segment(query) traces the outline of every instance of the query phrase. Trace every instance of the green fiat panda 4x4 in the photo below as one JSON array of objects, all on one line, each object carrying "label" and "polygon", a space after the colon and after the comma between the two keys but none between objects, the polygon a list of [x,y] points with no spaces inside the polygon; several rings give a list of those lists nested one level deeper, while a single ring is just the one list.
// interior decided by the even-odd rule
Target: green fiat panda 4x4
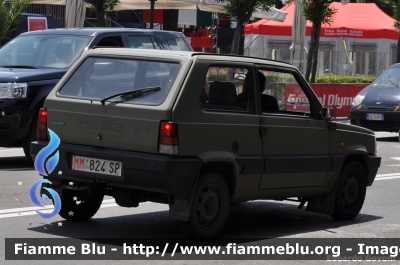
[{"label": "green fiat panda 4x4", "polygon": [[47,147],[56,134],[61,141],[58,146],[59,163],[46,177],[52,184],[43,184],[57,191],[61,198],[60,216],[70,221],[83,221],[91,218],[100,208],[104,195],[113,196],[117,204],[124,207],[137,207],[140,202],[150,201],[168,204],[170,217],[182,222],[181,226],[193,236],[202,238],[213,237],[222,230],[228,216],[230,204],[259,199],[286,200],[297,200],[301,209],[306,203],[306,210],[330,215],[336,219],[351,219],[357,216],[363,205],[367,187],[372,185],[382,159],[376,155],[376,143],[374,133],[368,129],[332,121],[332,109],[324,108],[308,84],[295,67],[281,62],[262,59],[227,55],[149,50],[99,48],[85,52],[49,94],[39,114],[37,140],[30,145],[33,160],[42,148]]}]

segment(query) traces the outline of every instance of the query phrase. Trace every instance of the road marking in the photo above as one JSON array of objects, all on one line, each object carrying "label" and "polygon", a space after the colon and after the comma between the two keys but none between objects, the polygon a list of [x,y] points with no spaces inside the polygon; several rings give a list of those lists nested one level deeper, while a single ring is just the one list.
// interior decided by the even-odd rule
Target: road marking
[{"label": "road marking", "polygon": [[376,180],[383,180],[396,179],[400,178],[400,173],[391,173],[389,174],[380,174],[376,175],[375,181]]},{"label": "road marking", "polygon": [[[42,210],[41,212],[45,213],[49,213],[53,211],[54,207],[53,205],[47,205],[43,207],[32,207],[16,208],[10,209],[0,210],[0,219],[2,218],[15,217],[22,216],[35,215],[37,210]],[[114,199],[106,199],[108,200],[103,200],[103,202],[100,208],[105,208],[119,206],[116,204]]]},{"label": "road marking", "polygon": [[3,148],[5,149],[0,149],[0,158],[10,158],[25,157],[25,155],[22,148]]},{"label": "road marking", "polygon": [[376,177],[378,178],[382,177],[395,176],[400,176],[400,171],[399,173],[395,173],[383,174],[377,174]]},{"label": "road marking", "polygon": [[34,170],[34,168],[30,167],[28,168],[12,168],[0,169],[0,171],[12,171],[27,170]]},{"label": "road marking", "polygon": [[387,177],[375,178],[375,180],[384,180],[395,179],[399,179],[400,177],[400,176],[394,176],[392,177]]},{"label": "road marking", "polygon": [[[395,160],[400,161],[400,157],[390,157],[390,158]],[[400,166],[400,164],[396,164],[398,165],[384,165],[387,166]]]},{"label": "road marking", "polygon": [[375,132],[375,136],[378,137],[397,137],[398,135],[398,133],[396,132]]},{"label": "road marking", "polygon": [[[4,218],[15,217],[34,215],[37,214],[36,211],[39,210],[44,213],[50,213],[53,211],[54,207],[53,205],[47,205],[43,207],[31,207],[17,208],[0,210],[0,219]],[[103,202],[100,208],[104,208],[115,207],[120,206],[115,203],[115,199],[106,199],[108,200],[103,200]],[[145,203],[152,203],[150,202],[142,202]]]}]

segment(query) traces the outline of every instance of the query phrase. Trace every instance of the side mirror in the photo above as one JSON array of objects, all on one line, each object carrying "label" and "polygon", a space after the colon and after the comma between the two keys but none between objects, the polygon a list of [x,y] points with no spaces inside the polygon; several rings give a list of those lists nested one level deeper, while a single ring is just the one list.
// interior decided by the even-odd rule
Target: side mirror
[{"label": "side mirror", "polygon": [[245,74],[241,73],[235,73],[233,79],[236,80],[244,80],[246,76]]},{"label": "side mirror", "polygon": [[271,58],[272,60],[276,60],[277,58],[277,50],[276,49],[272,49]]},{"label": "side mirror", "polygon": [[328,119],[333,117],[333,108],[329,107],[329,108],[324,107],[321,112],[321,114],[322,118],[327,119]]},{"label": "side mirror", "polygon": [[355,52],[351,52],[353,51],[349,52],[349,56],[348,57],[349,63],[351,63],[352,65],[353,61],[353,60]]}]

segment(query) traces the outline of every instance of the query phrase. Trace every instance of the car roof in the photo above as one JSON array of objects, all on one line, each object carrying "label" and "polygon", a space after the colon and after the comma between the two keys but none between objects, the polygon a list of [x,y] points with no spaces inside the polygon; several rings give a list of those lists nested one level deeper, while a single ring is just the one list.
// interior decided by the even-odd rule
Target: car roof
[{"label": "car roof", "polygon": [[146,56],[153,57],[161,57],[165,58],[169,57],[171,58],[178,59],[184,57],[188,59],[191,57],[196,57],[200,59],[202,58],[217,62],[218,61],[234,61],[238,62],[267,64],[292,68],[296,68],[292,65],[284,62],[278,61],[262,58],[245,56],[228,54],[203,53],[190,51],[186,51],[147,49],[116,48],[98,48],[91,50],[89,50],[85,53],[88,55],[100,55],[100,56],[105,54],[110,55],[119,55],[123,56],[130,55],[136,55],[146,57]]},{"label": "car roof", "polygon": [[170,31],[156,30],[147,29],[127,28],[112,28],[90,27],[84,28],[59,28],[53,29],[41,30],[26,32],[20,35],[26,35],[49,34],[57,34],[74,35],[93,36],[98,34],[107,33],[130,33],[134,32],[139,33],[151,33],[158,36],[167,36],[184,37],[183,33],[179,32]]},{"label": "car roof", "polygon": [[119,48],[107,47],[109,48],[101,47],[96,48],[88,50],[83,54],[99,56],[104,55],[117,55],[115,56],[137,55],[145,57],[150,56],[148,57],[153,57],[158,56],[163,57],[170,56],[171,58],[175,57],[180,58],[184,57],[189,58],[196,52],[188,51],[165,50],[151,49],[146,49],[134,48],[136,49],[128,48]]}]

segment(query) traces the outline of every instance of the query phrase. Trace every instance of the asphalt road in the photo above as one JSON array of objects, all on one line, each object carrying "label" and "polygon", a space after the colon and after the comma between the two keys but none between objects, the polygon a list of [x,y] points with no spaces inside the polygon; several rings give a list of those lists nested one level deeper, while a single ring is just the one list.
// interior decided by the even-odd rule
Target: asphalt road
[{"label": "asphalt road", "polygon": [[[378,153],[382,158],[382,164],[378,172],[378,176],[372,186],[368,188],[364,206],[359,216],[353,220],[344,222],[334,221],[331,217],[299,210],[294,202],[257,201],[244,203],[232,207],[229,216],[226,226],[219,237],[228,238],[243,239],[250,244],[271,238],[295,239],[306,238],[325,238],[329,239],[342,238],[400,238],[400,221],[398,208],[400,180],[400,147],[397,134],[389,133],[377,133]],[[168,217],[168,206],[155,203],[143,203],[137,208],[123,208],[116,205],[111,197],[105,198],[101,208],[94,218],[87,222],[80,223],[68,222],[57,216],[50,219],[43,219],[37,215],[28,194],[30,186],[40,178],[36,171],[25,161],[22,149],[16,148],[10,149],[0,148],[0,228],[1,238],[166,238],[171,240],[181,237],[180,224]],[[132,261],[39,261],[29,261],[29,264],[131,264]],[[264,261],[248,260],[245,264],[321,264],[321,261]],[[26,261],[5,261],[5,241],[0,239],[0,264],[26,264]],[[244,261],[232,261],[220,260],[206,262],[221,264],[240,264]],[[205,261],[182,261],[174,261],[175,264],[199,264]],[[155,262],[148,260],[134,263],[148,264]],[[154,261],[159,264],[170,263],[172,261]],[[90,242],[101,242],[101,239],[94,239]]]}]

